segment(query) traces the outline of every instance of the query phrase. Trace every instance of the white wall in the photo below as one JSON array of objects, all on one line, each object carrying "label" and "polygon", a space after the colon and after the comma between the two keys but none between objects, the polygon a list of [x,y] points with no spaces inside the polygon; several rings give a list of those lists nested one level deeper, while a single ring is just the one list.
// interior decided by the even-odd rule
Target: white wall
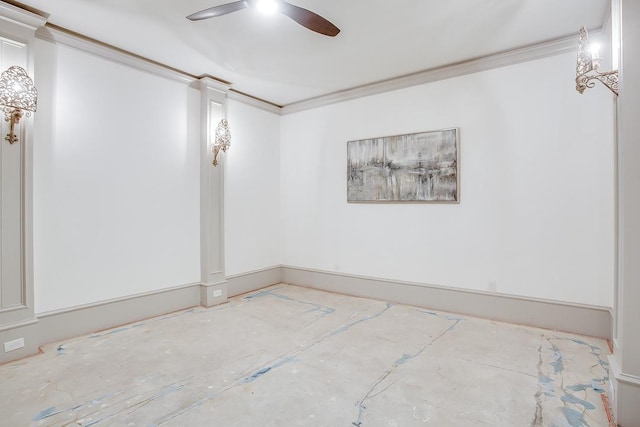
[{"label": "white wall", "polygon": [[232,134],[232,147],[225,156],[225,222],[226,276],[278,266],[282,263],[280,250],[281,230],[280,205],[280,116],[234,100],[228,100],[228,116]]},{"label": "white wall", "polygon": [[[605,306],[611,305],[613,269],[613,191],[612,102],[602,87],[580,96],[573,88],[574,54],[569,54],[346,102],[282,117],[230,99],[227,113],[232,129],[232,148],[225,156],[226,275],[230,276],[281,264],[406,281],[473,289]],[[183,84],[60,45],[38,40],[36,82],[40,92],[40,105],[34,121],[34,252],[36,313],[40,313],[199,281],[199,143],[200,91]],[[355,139],[446,128],[461,128],[461,203],[457,205],[346,204],[346,141]]]},{"label": "white wall", "polygon": [[[282,117],[282,175],[283,261],[285,265],[422,283],[606,306],[612,304],[613,274],[613,132],[611,95],[602,86],[581,95],[574,90],[575,54],[571,53],[332,105]],[[347,204],[346,199],[346,142],[351,140],[454,127],[461,128],[461,204]]]},{"label": "white wall", "polygon": [[199,281],[199,146],[200,92],[184,84],[126,66],[71,48],[37,39],[36,54],[38,62],[36,81],[39,91],[39,108],[34,119],[34,256],[35,308],[38,313],[191,283]]}]

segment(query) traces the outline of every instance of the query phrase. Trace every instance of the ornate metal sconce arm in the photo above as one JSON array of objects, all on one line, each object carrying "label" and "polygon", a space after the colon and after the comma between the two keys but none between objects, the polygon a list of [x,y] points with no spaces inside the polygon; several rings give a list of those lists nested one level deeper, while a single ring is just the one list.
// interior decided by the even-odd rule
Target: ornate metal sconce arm
[{"label": "ornate metal sconce arm", "polygon": [[601,82],[610,90],[616,95],[618,95],[618,70],[608,72],[604,73],[598,73],[589,75],[587,74],[580,75],[576,77],[576,90],[582,94],[586,88],[591,88],[595,86],[595,82],[592,80],[598,80]]},{"label": "ornate metal sconce arm", "polygon": [[8,134],[3,138],[6,140],[11,144],[12,144],[18,141],[18,137],[14,134],[14,128],[15,124],[19,123],[20,120],[23,114],[22,110],[15,108],[11,108],[5,107],[4,109],[5,117],[5,121],[10,123],[10,130]]},{"label": "ornate metal sconce arm", "polygon": [[218,165],[217,157],[220,151],[225,152],[230,148],[231,139],[231,135],[228,123],[226,119],[221,119],[215,131],[215,141],[212,147],[212,151],[214,155],[213,161],[213,165],[216,166]]},{"label": "ornate metal sconce arm", "polygon": [[226,152],[226,148],[224,147],[218,146],[214,146],[213,148],[213,152],[214,156],[212,164],[215,166],[219,165],[218,164],[218,162],[217,157],[220,151]]}]

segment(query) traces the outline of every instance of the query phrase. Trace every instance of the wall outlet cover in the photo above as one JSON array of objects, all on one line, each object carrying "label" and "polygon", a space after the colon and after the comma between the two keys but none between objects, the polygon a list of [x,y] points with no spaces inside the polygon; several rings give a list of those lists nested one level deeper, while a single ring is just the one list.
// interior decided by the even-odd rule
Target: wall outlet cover
[{"label": "wall outlet cover", "polygon": [[4,349],[5,353],[23,348],[25,346],[24,339],[25,338],[19,338],[14,340],[5,342],[4,345]]}]

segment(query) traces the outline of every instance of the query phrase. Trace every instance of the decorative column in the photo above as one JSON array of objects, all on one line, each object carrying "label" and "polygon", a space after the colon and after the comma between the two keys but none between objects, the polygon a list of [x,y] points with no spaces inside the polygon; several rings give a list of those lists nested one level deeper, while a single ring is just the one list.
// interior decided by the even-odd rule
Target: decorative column
[{"label": "decorative column", "polygon": [[215,137],[215,129],[220,120],[225,117],[226,94],[230,86],[208,77],[203,77],[200,81],[201,97],[202,101],[201,108],[201,195],[200,201],[201,211],[201,304],[206,307],[216,305],[227,301],[227,285],[225,273],[224,211],[224,156],[218,156],[217,165],[213,166],[213,154],[210,147]]},{"label": "decorative column", "polygon": [[[33,191],[33,117],[29,118],[24,115],[15,129],[17,142],[10,144],[4,137],[10,130],[10,124],[5,121],[5,115],[0,106],[0,191],[2,197],[0,201],[0,263],[0,363],[20,358],[37,353],[39,344],[38,321],[34,313],[33,258]],[[46,24],[46,18],[7,3],[0,1],[0,73],[12,66],[20,66],[33,78],[35,72],[33,46],[35,38],[35,31]]]},{"label": "decorative column", "polygon": [[620,40],[619,81],[619,95],[617,99],[617,157],[618,161],[617,182],[617,279],[616,299],[613,312],[614,324],[614,355],[609,357],[611,387],[609,396],[617,423],[623,427],[631,427],[638,426],[640,422],[640,167],[640,123],[638,119],[640,115],[640,2],[636,0],[612,0],[612,22],[614,46],[616,40]]}]

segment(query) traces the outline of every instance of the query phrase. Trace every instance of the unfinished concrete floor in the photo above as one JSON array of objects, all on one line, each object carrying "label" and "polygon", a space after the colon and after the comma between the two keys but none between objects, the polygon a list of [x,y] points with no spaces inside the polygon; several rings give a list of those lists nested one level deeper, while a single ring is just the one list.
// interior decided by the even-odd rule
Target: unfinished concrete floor
[{"label": "unfinished concrete floor", "polygon": [[462,426],[609,426],[600,394],[608,387],[607,344],[603,340],[450,314],[285,285],[280,285],[229,300],[228,304],[208,309],[196,308],[45,346],[43,354],[0,366],[0,426],[256,426]]}]

